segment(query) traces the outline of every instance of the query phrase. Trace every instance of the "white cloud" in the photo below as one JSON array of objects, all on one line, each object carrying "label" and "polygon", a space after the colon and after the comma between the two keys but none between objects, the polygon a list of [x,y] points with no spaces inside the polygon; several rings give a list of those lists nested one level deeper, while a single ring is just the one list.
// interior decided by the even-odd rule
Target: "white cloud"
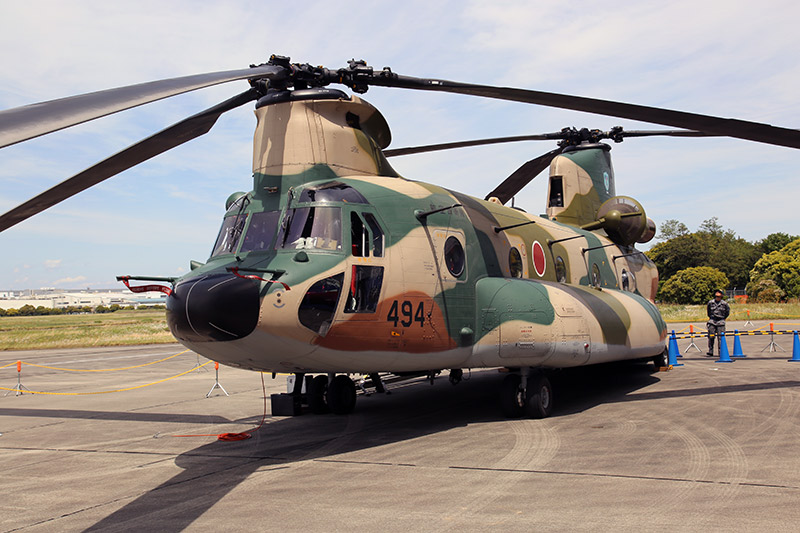
[{"label": "white cloud", "polygon": [[87,278],[84,276],[78,276],[74,277],[68,277],[59,279],[53,282],[54,285],[61,285],[78,283],[86,280]]},{"label": "white cloud", "polygon": [[44,261],[44,264],[45,268],[50,269],[54,269],[58,267],[61,263],[62,259],[49,259]]}]

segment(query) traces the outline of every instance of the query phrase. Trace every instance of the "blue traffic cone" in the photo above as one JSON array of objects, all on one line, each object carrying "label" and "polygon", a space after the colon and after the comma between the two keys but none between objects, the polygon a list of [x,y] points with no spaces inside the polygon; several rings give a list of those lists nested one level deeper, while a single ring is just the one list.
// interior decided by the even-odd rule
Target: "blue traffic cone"
[{"label": "blue traffic cone", "polygon": [[679,349],[677,343],[676,335],[674,330],[672,330],[669,341],[668,348],[668,365],[674,367],[681,366],[685,366],[681,363],[677,363],[677,358],[679,353]]},{"label": "blue traffic cone", "polygon": [[792,359],[788,360],[790,362],[800,362],[800,339],[798,335],[798,331],[794,330],[793,341]]},{"label": "blue traffic cone", "polygon": [[743,354],[740,338],[738,330],[735,330],[734,337],[733,353],[731,357],[736,358],[743,358],[748,357]]},{"label": "blue traffic cone", "polygon": [[715,362],[722,363],[732,363],[733,361],[730,357],[725,336],[725,332],[721,332],[719,338],[719,342],[720,358]]}]

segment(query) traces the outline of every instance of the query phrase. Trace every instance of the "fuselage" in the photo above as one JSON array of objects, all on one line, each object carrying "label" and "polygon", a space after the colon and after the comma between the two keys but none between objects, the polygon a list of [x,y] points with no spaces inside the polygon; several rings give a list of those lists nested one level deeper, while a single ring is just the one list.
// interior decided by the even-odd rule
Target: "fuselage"
[{"label": "fuselage", "polygon": [[654,356],[663,353],[666,327],[652,301],[658,283],[655,265],[632,247],[618,247],[600,231],[592,232],[548,218],[397,176],[379,151],[389,140],[380,138],[385,124],[372,107],[355,98],[280,102],[259,107],[254,162],[254,190],[231,200],[210,260],[179,280],[168,300],[168,322],[173,333],[182,344],[222,364],[262,371],[287,372],[393,372],[486,367],[563,367]]}]

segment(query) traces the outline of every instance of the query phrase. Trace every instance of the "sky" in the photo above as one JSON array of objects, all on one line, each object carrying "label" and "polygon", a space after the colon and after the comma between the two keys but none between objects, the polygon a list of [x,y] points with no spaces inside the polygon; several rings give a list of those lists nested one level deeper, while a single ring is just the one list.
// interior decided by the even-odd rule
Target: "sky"
[{"label": "sky", "polygon": [[[337,68],[354,58],[407,75],[563,93],[754,121],[792,128],[800,127],[800,62],[797,57],[799,3],[791,1],[621,1],[571,3],[540,1],[428,1],[339,3],[313,0],[298,3],[267,1],[139,1],[135,2],[30,0],[0,4],[0,109],[158,79],[240,68],[265,61],[274,53],[292,57],[292,61]],[[117,288],[116,275],[176,276],[188,272],[190,260],[205,261],[211,251],[230,192],[252,189],[252,139],[255,122],[252,105],[224,114],[210,133],[112,178],[0,234],[0,290],[51,288]],[[716,216],[722,226],[753,242],[777,231],[800,235],[800,151],[735,139],[631,138],[612,148],[617,194],[635,197],[657,224],[676,218],[694,231],[705,220]],[[241,80],[156,102],[0,150],[0,212],[5,212],[55,184],[147,136],[248,88]],[[473,97],[373,87],[364,97],[381,110],[392,128],[392,148],[469,139],[551,132],[567,127],[653,129],[659,126],[601,116]],[[552,143],[509,144],[393,158],[391,163],[404,177],[434,183],[482,198],[524,162],[556,147]],[[546,171],[515,197],[515,204],[535,214],[545,211]]]}]

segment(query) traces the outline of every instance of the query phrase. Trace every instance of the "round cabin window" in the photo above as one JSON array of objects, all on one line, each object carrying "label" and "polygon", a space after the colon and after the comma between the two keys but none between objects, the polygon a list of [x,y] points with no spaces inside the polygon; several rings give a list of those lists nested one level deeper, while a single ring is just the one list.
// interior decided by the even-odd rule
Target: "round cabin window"
[{"label": "round cabin window", "polygon": [[561,256],[557,256],[555,259],[555,270],[556,278],[558,282],[565,283],[567,279],[567,274],[565,262]]},{"label": "round cabin window", "polygon": [[599,268],[597,264],[593,262],[592,269],[592,285],[596,287],[600,287],[601,281]]},{"label": "round cabin window", "polygon": [[512,247],[509,252],[509,265],[510,273],[511,277],[518,278],[523,278],[523,267],[521,255],[519,251],[516,247]]},{"label": "round cabin window", "polygon": [[465,264],[465,255],[462,245],[456,237],[450,235],[445,242],[444,249],[444,257],[447,268],[451,275],[458,277],[463,273]]}]

